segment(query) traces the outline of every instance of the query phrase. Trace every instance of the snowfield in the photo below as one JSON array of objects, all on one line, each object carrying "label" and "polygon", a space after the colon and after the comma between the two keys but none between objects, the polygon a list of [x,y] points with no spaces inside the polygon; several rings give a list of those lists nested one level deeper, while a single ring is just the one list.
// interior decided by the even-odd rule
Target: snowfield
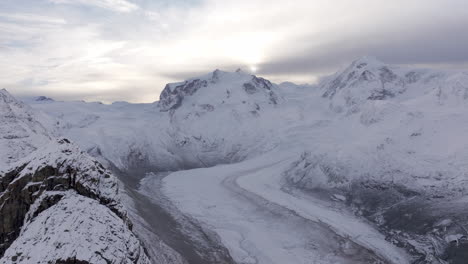
[{"label": "snowfield", "polygon": [[[130,217],[135,226],[135,234],[144,244],[153,263],[444,263],[465,263],[468,258],[468,147],[466,136],[468,129],[468,73],[427,69],[415,69],[390,65],[366,56],[314,85],[276,84],[241,71],[231,72],[215,71],[209,74],[166,86],[158,101],[151,104],[64,102],[34,98],[25,99],[24,114],[15,119],[8,118],[19,108],[10,103],[0,110],[6,113],[1,121],[11,127],[19,125],[30,137],[2,137],[2,156],[17,153],[1,165],[4,170],[39,147],[44,140],[35,138],[64,137],[71,139],[89,154],[117,175],[124,185],[126,195],[121,203],[130,210]],[[33,240],[39,225],[32,230],[21,233]],[[3,97],[3,101],[10,102],[11,98]]]}]

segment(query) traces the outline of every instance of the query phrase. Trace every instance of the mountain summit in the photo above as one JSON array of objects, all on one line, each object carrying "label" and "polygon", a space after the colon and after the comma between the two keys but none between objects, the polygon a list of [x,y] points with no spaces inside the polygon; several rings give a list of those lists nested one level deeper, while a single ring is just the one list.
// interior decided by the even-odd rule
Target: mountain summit
[{"label": "mountain summit", "polygon": [[468,74],[460,72],[446,71],[439,71],[428,69],[417,69],[386,64],[372,57],[364,57],[355,61],[348,67],[323,80],[320,85],[323,92],[322,97],[329,99],[331,108],[337,112],[342,112],[351,113],[359,111],[360,108],[371,101],[387,101],[400,102],[410,98],[420,101],[430,102],[433,104],[448,104],[453,105],[466,104],[468,97]]},{"label": "mountain summit", "polygon": [[227,72],[216,70],[210,74],[187,80],[183,82],[167,84],[160,96],[159,105],[161,111],[166,111],[178,109],[183,105],[189,106],[195,104],[210,111],[221,104],[231,105],[241,103],[253,105],[257,103],[262,103],[277,104],[279,99],[277,87],[267,80],[262,78],[239,71],[233,72]]}]

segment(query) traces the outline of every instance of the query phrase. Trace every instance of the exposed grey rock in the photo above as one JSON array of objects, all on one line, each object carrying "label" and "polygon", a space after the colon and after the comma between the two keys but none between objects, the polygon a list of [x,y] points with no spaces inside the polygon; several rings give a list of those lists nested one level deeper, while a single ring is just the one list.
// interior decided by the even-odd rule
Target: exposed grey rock
[{"label": "exposed grey rock", "polygon": [[159,104],[161,111],[167,111],[176,109],[181,106],[183,100],[185,96],[189,96],[194,94],[197,90],[208,85],[208,82],[205,80],[196,79],[194,80],[186,81],[181,84],[167,84],[163,91],[161,92]]},{"label": "exposed grey rock", "polygon": [[[52,243],[59,243],[63,245],[50,252],[40,253],[48,258],[35,263],[44,263],[66,261],[87,261],[94,264],[93,259],[101,258],[105,255],[107,259],[113,255],[122,257],[122,263],[150,263],[136,236],[131,232],[132,226],[120,201],[118,181],[101,164],[79,149],[67,139],[62,139],[48,145],[47,148],[38,150],[20,165],[10,171],[0,175],[0,256],[3,256],[0,263],[32,263],[38,247],[46,247]],[[121,229],[120,234],[116,233],[113,239],[109,233],[104,238],[106,242],[98,242],[101,238],[92,234],[85,235],[87,231],[82,228],[98,227],[101,220],[106,221],[114,228]],[[66,236],[57,234],[58,230],[57,222],[63,222],[62,227],[75,218],[80,221],[81,225],[68,227],[70,234]],[[88,238],[89,245],[81,243],[81,251],[76,252],[65,250],[65,248],[73,247],[74,239],[84,235]],[[40,240],[36,239],[37,228],[43,229]],[[74,206],[77,201],[90,204],[84,207]],[[45,221],[53,216],[54,222]],[[124,241],[111,241],[126,237]],[[58,211],[58,203],[62,209]],[[85,225],[82,221],[89,221]]]},{"label": "exposed grey rock", "polygon": [[53,102],[54,100],[54,99],[44,96],[39,96],[33,99],[36,101],[41,102]]}]

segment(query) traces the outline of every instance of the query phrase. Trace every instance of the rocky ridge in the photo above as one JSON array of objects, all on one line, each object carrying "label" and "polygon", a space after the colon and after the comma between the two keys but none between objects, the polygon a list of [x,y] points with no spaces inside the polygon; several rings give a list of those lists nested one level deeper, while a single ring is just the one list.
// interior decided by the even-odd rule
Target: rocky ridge
[{"label": "rocky ridge", "polygon": [[6,164],[0,167],[0,263],[150,263],[144,248],[132,230],[132,224],[120,199],[122,195],[118,180],[96,160],[66,138],[56,139],[35,119],[36,115],[30,107],[12,97],[5,89],[0,94],[0,120],[2,124],[0,132],[1,154],[11,156]]}]

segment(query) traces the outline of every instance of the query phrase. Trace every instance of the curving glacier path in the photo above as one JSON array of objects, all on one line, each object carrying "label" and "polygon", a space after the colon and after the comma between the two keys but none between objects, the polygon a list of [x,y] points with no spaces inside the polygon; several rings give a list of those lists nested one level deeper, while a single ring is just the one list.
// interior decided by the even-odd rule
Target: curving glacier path
[{"label": "curving glacier path", "polygon": [[241,163],[181,171],[170,173],[161,181],[158,175],[150,174],[143,180],[141,192],[150,197],[155,197],[161,192],[181,211],[196,219],[208,228],[216,232],[236,262],[241,263],[371,263],[409,263],[407,255],[400,249],[385,240],[383,235],[342,207],[329,201],[318,199],[297,191],[290,191],[281,174],[296,156],[275,151]]}]

